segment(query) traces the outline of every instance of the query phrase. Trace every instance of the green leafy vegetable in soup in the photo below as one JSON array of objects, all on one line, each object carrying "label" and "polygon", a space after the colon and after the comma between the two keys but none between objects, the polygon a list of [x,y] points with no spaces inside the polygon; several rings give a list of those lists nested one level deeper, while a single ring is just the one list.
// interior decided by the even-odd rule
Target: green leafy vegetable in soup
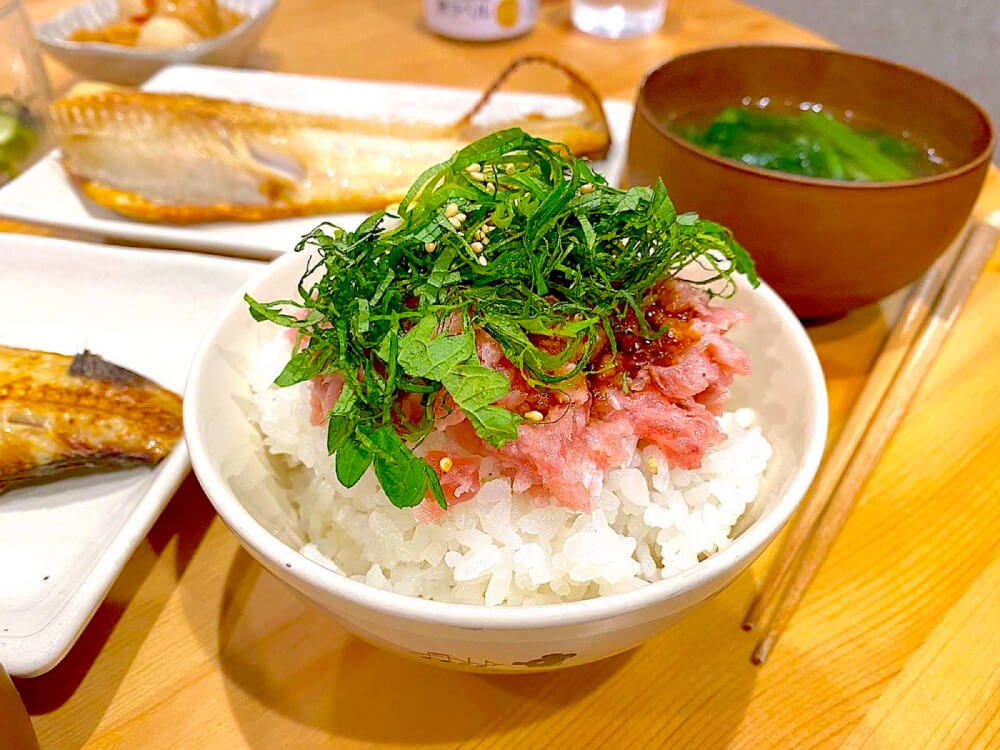
[{"label": "green leafy vegetable in soup", "polygon": [[446,402],[463,411],[479,437],[495,448],[517,438],[519,427],[533,418],[496,405],[512,389],[508,376],[479,361],[475,331],[488,333],[531,386],[543,392],[560,391],[574,377],[598,367],[590,355],[606,342],[615,347],[612,322],[634,314],[642,336],[651,342],[668,331],[652,329],[640,311],[644,296],[655,284],[695,263],[703,269],[698,283],[711,284],[714,294],[730,295],[735,289],[732,275],[742,273],[756,283],[752,262],[725,228],[691,214],[677,215],[662,184],[623,191],[612,187],[584,161],[564,157],[562,148],[513,128],[479,140],[422,174],[393,214],[381,210],[351,232],[323,224],[303,239],[296,250],[316,249],[298,286],[298,299],[262,302],[246,297],[253,317],[298,330],[300,346],[275,382],[283,387],[335,372],[345,379],[344,388],[329,414],[328,443],[340,482],[351,487],[371,465],[388,499],[399,508],[418,505],[429,490],[442,507],[446,502],[436,473],[411,450],[428,435]]},{"label": "green leafy vegetable in soup", "polygon": [[729,107],[704,124],[675,125],[674,129],[686,139],[704,149],[747,165],[805,176],[848,181],[889,181],[909,179],[940,171],[940,164],[933,162],[933,154],[904,139],[876,129],[857,131],[821,111],[806,111],[793,114],[779,114],[760,110]]}]

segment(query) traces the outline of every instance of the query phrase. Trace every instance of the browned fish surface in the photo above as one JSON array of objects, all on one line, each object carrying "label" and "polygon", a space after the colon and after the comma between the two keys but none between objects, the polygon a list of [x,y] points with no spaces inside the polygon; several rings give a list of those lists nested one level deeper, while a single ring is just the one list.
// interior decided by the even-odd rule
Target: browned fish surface
[{"label": "browned fish surface", "polygon": [[[88,198],[105,207],[135,219],[183,224],[219,220],[255,221],[328,212],[374,210],[399,201],[422,170],[446,159],[461,147],[487,133],[509,127],[520,127],[532,134],[560,143],[577,156],[603,157],[610,144],[609,131],[599,96],[581,77],[556,61],[534,56],[515,61],[465,116],[448,125],[314,115],[182,94],[160,94],[87,84],[50,105],[51,124],[62,151],[63,164]],[[569,92],[582,104],[578,112],[563,116],[525,115],[490,124],[476,123],[477,115],[514,70],[524,63],[540,63],[559,69],[569,82]]]},{"label": "browned fish surface", "polygon": [[70,470],[120,467],[140,463],[155,464],[167,455],[182,433],[181,398],[140,375],[110,363],[89,352],[71,356],[0,346],[0,491],[10,484],[46,478]]}]

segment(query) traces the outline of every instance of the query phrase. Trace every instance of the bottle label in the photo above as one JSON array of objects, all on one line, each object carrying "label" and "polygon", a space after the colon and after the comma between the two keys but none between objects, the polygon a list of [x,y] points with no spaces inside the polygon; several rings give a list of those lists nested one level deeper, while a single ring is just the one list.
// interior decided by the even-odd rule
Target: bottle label
[{"label": "bottle label", "polygon": [[526,32],[534,25],[537,17],[538,0],[424,0],[424,15],[428,26],[437,33],[454,38],[476,40],[485,40],[509,38]]}]

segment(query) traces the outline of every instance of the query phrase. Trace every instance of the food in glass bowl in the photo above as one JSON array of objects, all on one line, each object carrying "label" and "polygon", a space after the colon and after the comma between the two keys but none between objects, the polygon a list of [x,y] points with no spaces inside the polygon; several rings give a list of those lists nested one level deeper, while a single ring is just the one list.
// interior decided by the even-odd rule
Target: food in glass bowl
[{"label": "food in glass bowl", "polygon": [[20,170],[21,166],[33,150],[39,139],[40,124],[25,105],[10,97],[0,97],[0,183],[15,177]]},{"label": "food in glass bowl", "polygon": [[0,2],[0,185],[16,176],[26,165],[33,152],[37,152],[43,131],[44,109],[49,93],[48,84],[27,16],[19,0]]},{"label": "food in glass bowl", "polygon": [[119,19],[96,29],[78,29],[68,38],[75,42],[96,42],[143,48],[168,48],[181,47],[218,36],[239,24],[245,17],[236,11],[218,6],[215,0],[119,0]]}]

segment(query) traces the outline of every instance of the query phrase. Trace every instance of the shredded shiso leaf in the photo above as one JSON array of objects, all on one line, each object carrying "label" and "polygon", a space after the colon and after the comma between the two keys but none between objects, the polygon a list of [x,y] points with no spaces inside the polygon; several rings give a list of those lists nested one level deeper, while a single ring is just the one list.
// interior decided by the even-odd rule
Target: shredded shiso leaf
[{"label": "shredded shiso leaf", "polygon": [[[516,438],[523,416],[493,404],[511,391],[508,376],[483,366],[476,352],[475,329],[490,334],[532,386],[558,390],[576,375],[593,373],[590,354],[604,332],[614,348],[613,322],[633,311],[645,338],[653,340],[667,331],[649,329],[641,310],[644,296],[653,286],[693,265],[704,269],[696,281],[717,296],[735,293],[734,274],[743,274],[756,285],[753,262],[725,228],[691,213],[677,215],[663,185],[616,190],[585,161],[567,157],[564,147],[513,129],[495,133],[467,146],[419,177],[394,213],[377,211],[351,233],[325,223],[303,238],[295,250],[316,249],[298,286],[299,299],[262,302],[246,297],[252,317],[298,330],[300,345],[274,383],[286,387],[324,374],[339,373],[346,383],[329,416],[328,445],[340,482],[352,487],[372,464],[386,496],[399,508],[419,505],[429,489],[442,508],[447,504],[435,471],[411,451],[432,429],[440,391],[445,389],[485,442],[497,448]],[[419,400],[422,416],[414,423],[399,406],[406,393]],[[558,353],[535,346],[540,337],[561,342]]]}]

